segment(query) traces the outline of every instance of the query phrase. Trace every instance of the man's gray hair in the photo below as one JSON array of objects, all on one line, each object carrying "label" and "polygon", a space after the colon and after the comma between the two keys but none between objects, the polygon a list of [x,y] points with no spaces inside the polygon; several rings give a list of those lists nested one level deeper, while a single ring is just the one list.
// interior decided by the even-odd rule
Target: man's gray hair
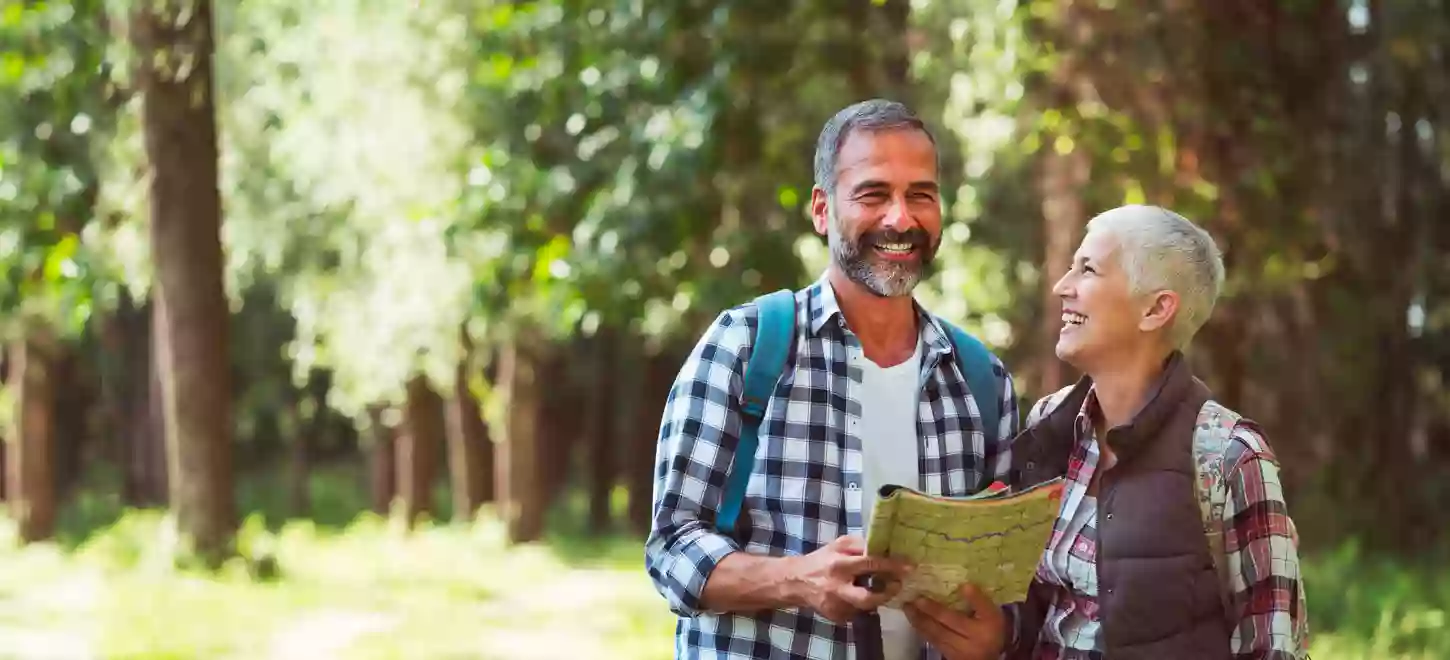
[{"label": "man's gray hair", "polygon": [[1126,274],[1130,293],[1135,296],[1166,290],[1176,291],[1180,299],[1177,315],[1169,330],[1173,347],[1184,349],[1210,316],[1223,287],[1224,269],[1221,252],[1211,236],[1204,230],[1179,214],[1156,206],[1129,205],[1105,212],[1092,219],[1087,226],[1088,233],[1096,230],[1108,232],[1118,240],[1120,262]]},{"label": "man's gray hair", "polygon": [[920,130],[936,145],[935,137],[920,118],[902,103],[884,99],[872,99],[856,103],[840,110],[824,126],[818,138],[814,159],[814,185],[822,189],[828,196],[834,193],[836,184],[836,168],[840,149],[853,131]]}]

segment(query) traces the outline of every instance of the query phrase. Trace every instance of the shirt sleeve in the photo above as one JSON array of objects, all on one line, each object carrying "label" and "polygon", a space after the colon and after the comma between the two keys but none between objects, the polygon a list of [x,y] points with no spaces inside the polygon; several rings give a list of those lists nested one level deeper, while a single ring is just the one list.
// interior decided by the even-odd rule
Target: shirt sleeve
[{"label": "shirt sleeve", "polygon": [[1298,554],[1298,538],[1284,498],[1278,462],[1259,431],[1250,424],[1242,423],[1234,429],[1234,439],[1224,463],[1228,467],[1224,477],[1228,492],[1224,513],[1224,545],[1232,608],[1239,618],[1230,640],[1234,658],[1241,660],[1287,660],[1307,657],[1307,615]]},{"label": "shirt sleeve", "polygon": [[1000,397],[997,408],[1001,411],[996,445],[987,448],[987,464],[992,466],[991,473],[994,480],[1009,482],[1011,475],[1011,443],[1020,431],[1019,408],[1014,380],[1005,366],[997,357],[993,356],[993,372],[999,382]]},{"label": "shirt sleeve", "polygon": [[651,528],[645,543],[646,570],[656,588],[676,615],[688,617],[702,613],[701,598],[708,577],[723,558],[740,549],[736,541],[715,531],[714,524],[740,433],[739,400],[743,389],[742,370],[746,359],[751,331],[740,308],[722,313],[705,333],[680,369],[666,400],[657,441],[652,503],[653,509]]}]

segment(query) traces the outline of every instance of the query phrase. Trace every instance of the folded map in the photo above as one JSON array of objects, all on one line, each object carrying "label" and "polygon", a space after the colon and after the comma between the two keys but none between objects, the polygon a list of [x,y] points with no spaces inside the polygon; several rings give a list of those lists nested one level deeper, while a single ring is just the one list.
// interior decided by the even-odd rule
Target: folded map
[{"label": "folded map", "polygon": [[1024,600],[1059,510],[1064,481],[1060,477],[1014,493],[998,483],[973,496],[952,498],[928,495],[908,487],[889,485],[881,488],[867,538],[867,555],[906,559],[916,566],[897,597],[887,607],[897,608],[921,595],[955,608],[963,605],[958,590],[963,583],[974,582],[999,604]]}]

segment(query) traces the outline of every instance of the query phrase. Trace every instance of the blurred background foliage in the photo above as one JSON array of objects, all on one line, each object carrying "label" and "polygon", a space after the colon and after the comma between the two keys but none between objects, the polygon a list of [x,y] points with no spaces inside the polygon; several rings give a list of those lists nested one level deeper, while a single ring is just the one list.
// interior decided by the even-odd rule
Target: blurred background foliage
[{"label": "blurred background foliage", "polygon": [[[659,410],[682,357],[715,314],[764,291],[804,285],[824,269],[827,251],[806,217],[815,137],[829,115],[857,99],[903,99],[933,125],[941,151],[948,220],[937,269],[920,298],[1000,350],[1030,401],[1075,377],[1051,353],[1059,316],[1047,288],[1063,271],[1089,217],[1124,202],[1165,204],[1206,226],[1227,252],[1229,288],[1190,356],[1223,401],[1262,422],[1281,458],[1303,543],[1316,658],[1449,656],[1446,508],[1450,493],[1450,8],[1444,0],[712,0],[223,1],[6,0],[0,6],[0,371],[7,557],[0,565],[0,647],[37,659],[62,647],[81,657],[306,657],[345,647],[349,657],[670,657],[672,621],[639,566]],[[175,571],[195,552],[221,571]],[[214,172],[220,207],[195,194]]]}]

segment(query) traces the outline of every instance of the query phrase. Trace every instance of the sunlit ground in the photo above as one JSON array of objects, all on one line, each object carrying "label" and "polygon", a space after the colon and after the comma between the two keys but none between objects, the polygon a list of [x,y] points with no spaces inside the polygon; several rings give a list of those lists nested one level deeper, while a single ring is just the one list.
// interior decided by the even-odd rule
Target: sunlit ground
[{"label": "sunlit ground", "polygon": [[[159,514],[134,511],[84,538],[0,552],[0,658],[59,660],[101,658],[385,659],[470,658],[510,660],[605,658],[644,660],[671,658],[673,619],[644,576],[638,539],[587,540],[576,534],[554,532],[549,543],[508,549],[499,523],[486,514],[473,526],[425,526],[410,533],[379,517],[365,513],[344,527],[293,520],[270,534],[257,516],[239,537],[251,563],[237,561],[212,578],[171,570]],[[1450,578],[1369,560],[1347,550],[1317,558],[1308,569],[1310,606],[1315,615],[1314,658],[1450,658],[1444,608],[1450,601]],[[266,574],[266,557],[276,557],[277,576]]]},{"label": "sunlit ground", "polygon": [[471,528],[431,527],[409,533],[367,514],[341,534],[320,534],[306,523],[289,524],[274,541],[281,576],[274,580],[258,579],[239,561],[214,578],[168,572],[156,514],[134,515],[69,556],[49,545],[27,548],[0,556],[0,658],[83,658],[510,658],[669,658],[672,624],[641,572],[637,545],[609,541],[579,551],[581,557],[544,545],[505,550],[501,525],[485,521]]}]

